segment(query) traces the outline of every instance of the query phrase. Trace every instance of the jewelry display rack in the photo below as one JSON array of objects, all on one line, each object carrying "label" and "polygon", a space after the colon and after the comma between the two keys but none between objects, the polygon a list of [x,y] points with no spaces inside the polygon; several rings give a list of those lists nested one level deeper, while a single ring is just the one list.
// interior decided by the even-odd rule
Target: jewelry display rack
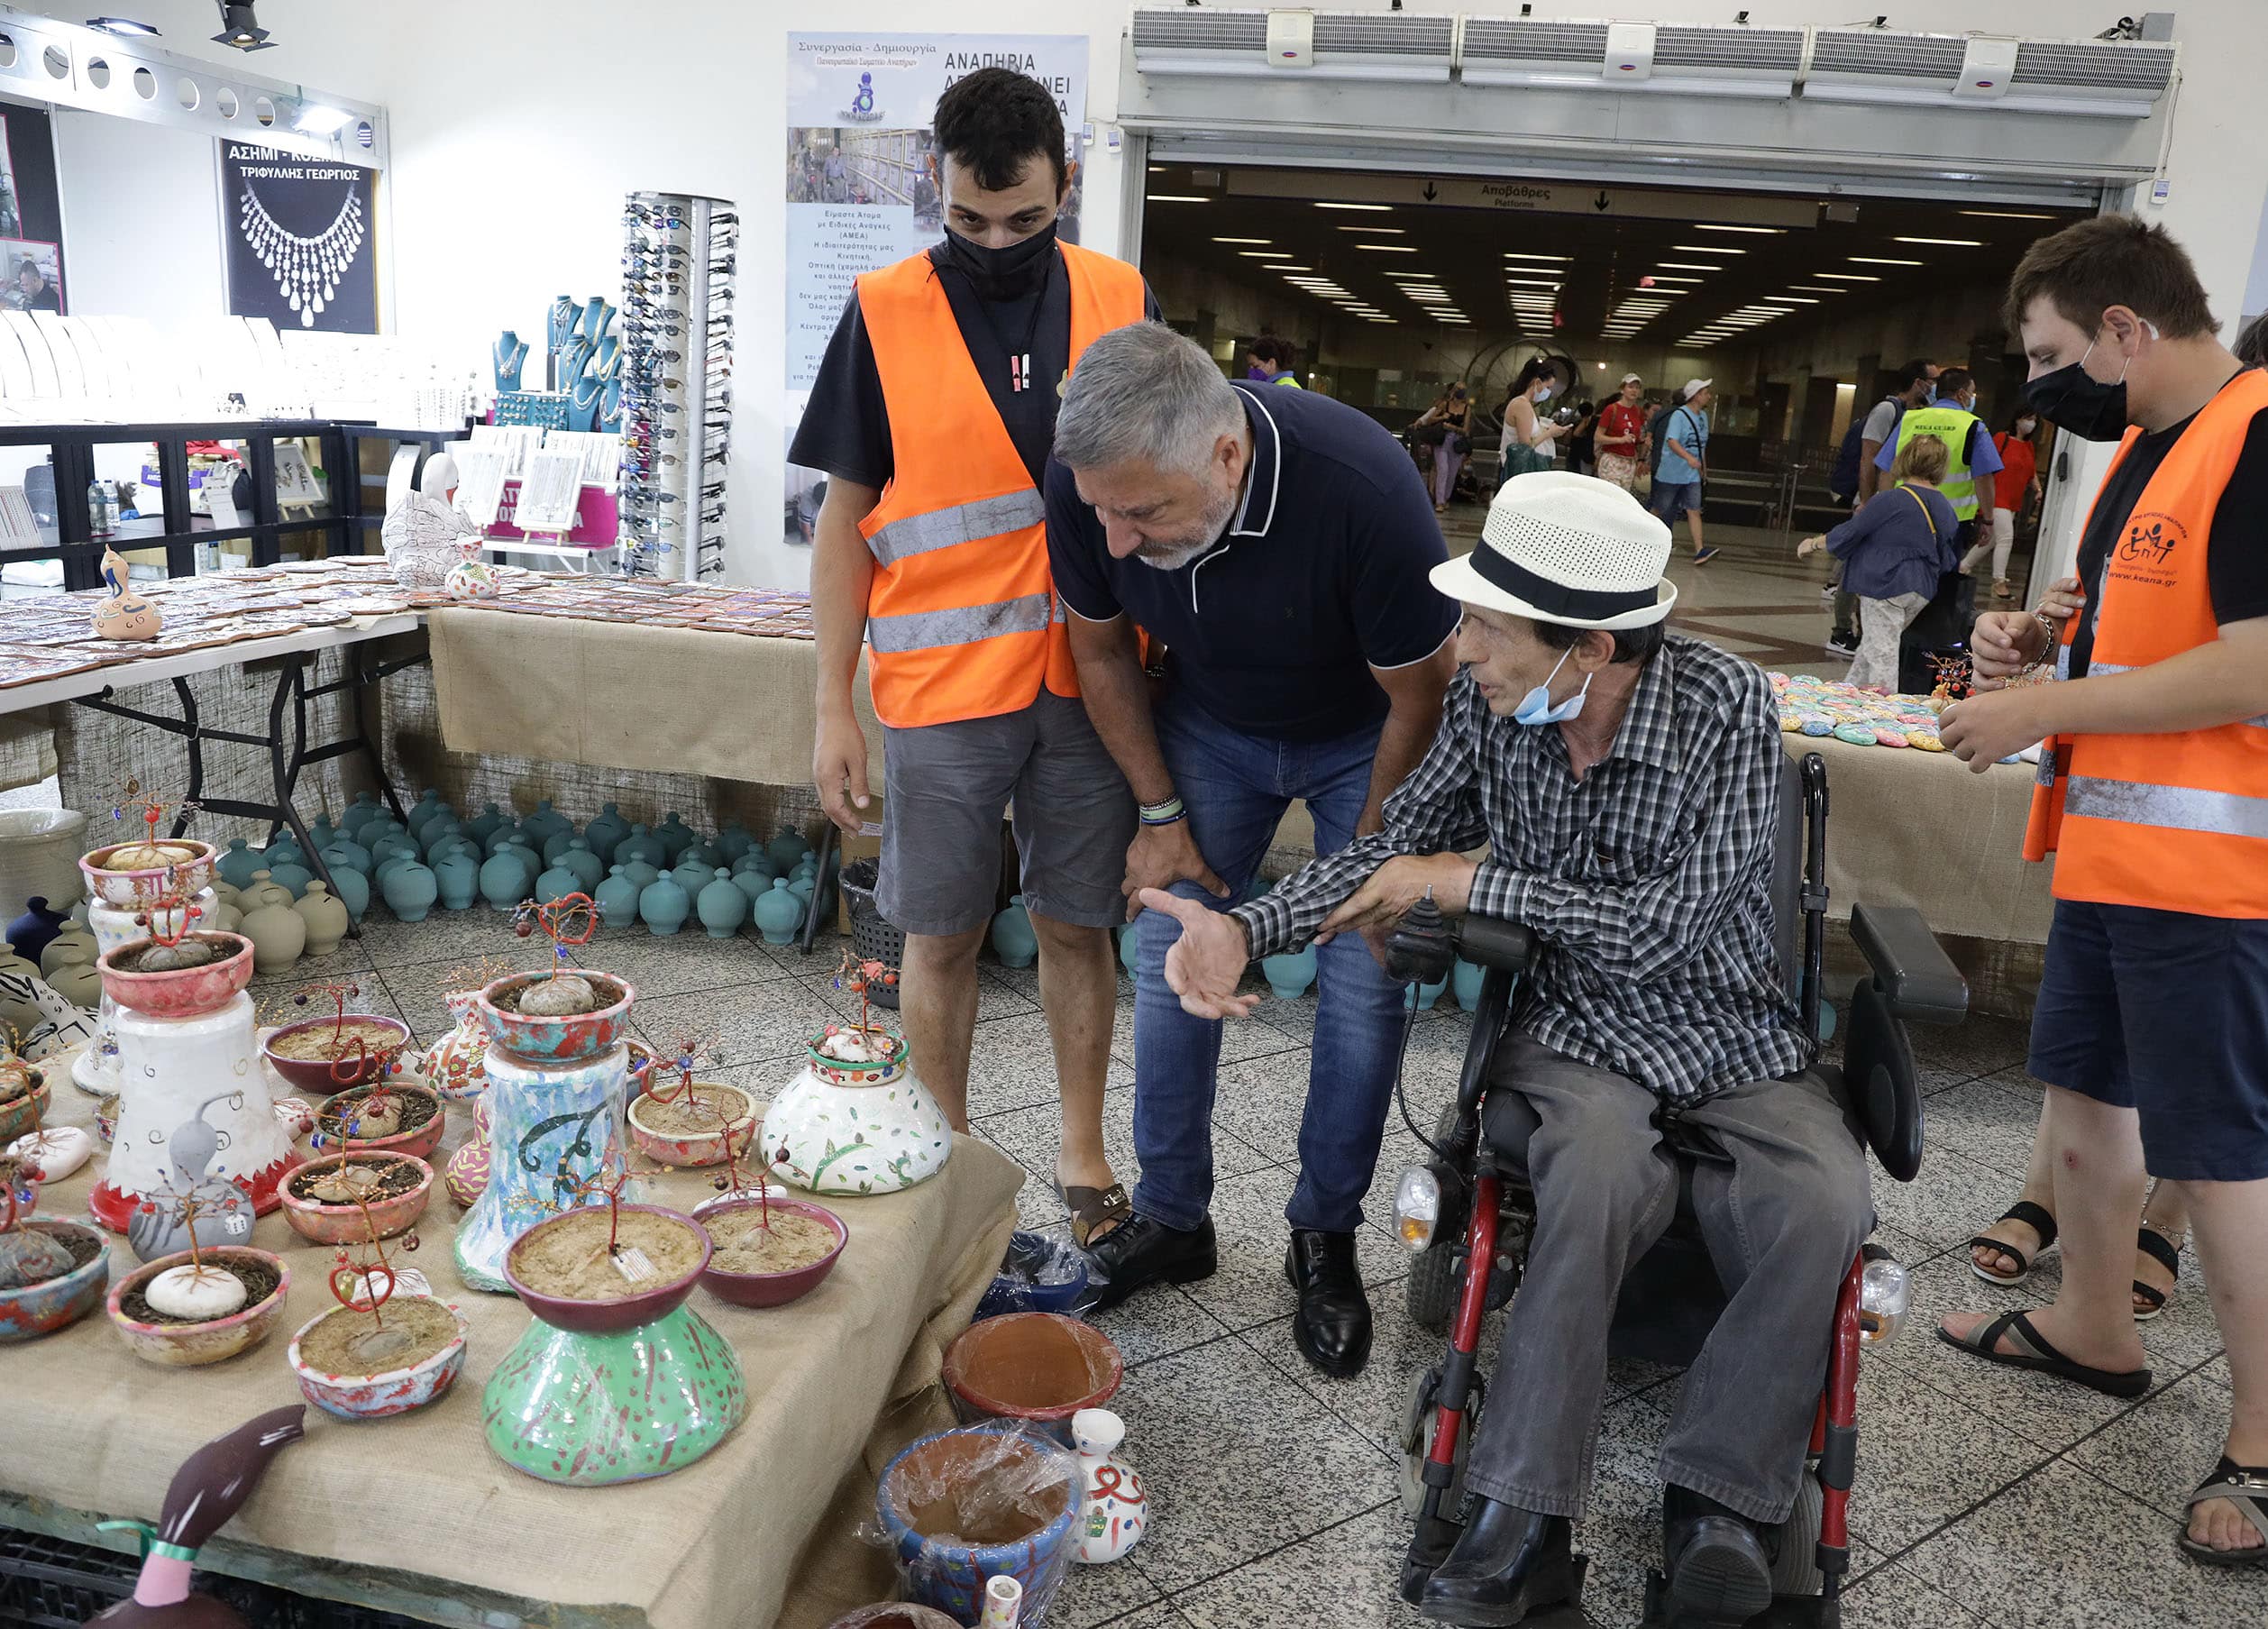
[{"label": "jewelry display rack", "polygon": [[721,578],[731,395],[732,278],[739,223],[729,200],[643,190],[628,195],[624,218],[622,398],[621,533],[624,574],[698,581]]}]

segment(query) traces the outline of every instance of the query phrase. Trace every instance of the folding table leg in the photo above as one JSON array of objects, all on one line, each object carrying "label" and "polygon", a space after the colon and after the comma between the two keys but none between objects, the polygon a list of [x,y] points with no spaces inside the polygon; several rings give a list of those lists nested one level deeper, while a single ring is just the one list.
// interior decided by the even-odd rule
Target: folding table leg
[{"label": "folding table leg", "polygon": [[823,880],[827,875],[835,847],[836,828],[831,820],[823,822],[821,841],[818,853],[818,874],[820,882],[816,883],[800,941],[800,953],[807,956],[812,953],[820,911],[820,903],[825,892]]}]

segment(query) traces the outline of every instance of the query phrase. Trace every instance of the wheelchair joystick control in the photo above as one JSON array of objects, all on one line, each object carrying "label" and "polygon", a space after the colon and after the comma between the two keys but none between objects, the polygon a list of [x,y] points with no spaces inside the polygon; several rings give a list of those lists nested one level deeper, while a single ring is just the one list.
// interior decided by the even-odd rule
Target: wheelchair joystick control
[{"label": "wheelchair joystick control", "polygon": [[1385,970],[1390,980],[1397,984],[1434,984],[1449,976],[1455,959],[1455,944],[1448,919],[1441,913],[1430,891],[1403,916],[1386,941]]}]

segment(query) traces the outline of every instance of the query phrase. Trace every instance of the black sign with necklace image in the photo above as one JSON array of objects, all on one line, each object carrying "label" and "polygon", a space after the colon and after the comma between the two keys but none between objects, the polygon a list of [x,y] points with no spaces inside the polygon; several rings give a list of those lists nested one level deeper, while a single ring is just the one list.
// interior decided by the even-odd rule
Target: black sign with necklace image
[{"label": "black sign with necklace image", "polygon": [[343,162],[316,159],[249,143],[221,142],[228,279],[228,310],[232,315],[268,318],[279,329],[361,333],[378,332],[373,224],[376,171]]}]

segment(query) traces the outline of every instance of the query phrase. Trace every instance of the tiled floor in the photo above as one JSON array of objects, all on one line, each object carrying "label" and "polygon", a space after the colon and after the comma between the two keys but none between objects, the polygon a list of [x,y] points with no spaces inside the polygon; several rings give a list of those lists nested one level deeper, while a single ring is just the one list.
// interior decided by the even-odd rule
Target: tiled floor
[{"label": "tiled floor", "polygon": [[[2215,1458],[2228,1404],[2227,1374],[2199,1283],[2187,1276],[2171,1312],[2145,1331],[2158,1384],[2130,1405],[1974,1364],[1929,1337],[1935,1316],[1956,1308],[2018,1305],[2053,1291],[2055,1257],[2025,1294],[1995,1293],[1969,1275],[1960,1243],[2014,1196],[2038,1102],[2023,1077],[2020,1029],[1978,1020],[1954,1031],[1915,1033],[1929,1090],[1928,1160],[1914,1185],[1877,1179],[1881,1238],[1917,1270],[1916,1314],[1903,1341],[1869,1360],[1862,1383],[1861,1465],[1852,1518],[1858,1548],[1844,1620],[1854,1629],[1956,1626],[2256,1624],[2268,1621],[2268,1574],[2225,1575],[2189,1564],[2172,1547],[2182,1497]],[[1329,1381],[1306,1368],[1289,1341],[1282,1208],[1294,1181],[1291,1139],[1309,1066],[1312,995],[1234,1031],[1215,1133],[1221,1270],[1208,1283],[1151,1290],[1099,1321],[1124,1352],[1128,1453],[1148,1478],[1157,1524],[1140,1549],[1114,1568],[1077,1569],[1049,1622],[1060,1629],[1368,1629],[1418,1621],[1393,1596],[1405,1528],[1392,1439],[1408,1377],[1439,1350],[1402,1309],[1405,1260],[1385,1226],[1384,1205],[1415,1139],[1392,1126],[1359,1257],[1378,1314],[1376,1353],[1360,1379]],[[602,939],[583,954],[638,985],[637,1027],[659,1048],[692,1035],[717,1036],[726,1077],[764,1094],[785,1078],[802,1033],[842,1003],[825,983],[833,951],[807,959],[752,943],[636,935]],[[1578,1539],[1593,1559],[1586,1606],[1592,1624],[1632,1625],[1660,1539],[1654,1454],[1679,1384],[1674,1373],[1618,1363],[1605,1411],[1594,1507]],[[1060,1227],[1063,1212],[1049,1192],[1058,1111],[1034,975],[987,962],[976,1048],[975,1129],[1030,1173],[1019,1202],[1029,1226]],[[499,917],[474,911],[407,927],[375,915],[335,958],[294,968],[289,984],[336,970],[368,974],[367,998],[430,1037],[443,1021],[436,976],[478,953],[526,954]],[[1413,1112],[1427,1121],[1453,1083],[1468,1020],[1447,1003],[1418,1024],[1407,1071]],[[1120,1176],[1131,1180],[1130,993],[1123,996],[1107,1125]]]}]

